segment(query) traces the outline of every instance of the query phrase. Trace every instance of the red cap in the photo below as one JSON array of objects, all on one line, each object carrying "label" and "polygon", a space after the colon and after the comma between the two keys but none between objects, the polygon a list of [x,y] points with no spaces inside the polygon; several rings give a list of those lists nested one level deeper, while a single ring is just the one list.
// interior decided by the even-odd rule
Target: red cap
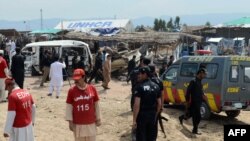
[{"label": "red cap", "polygon": [[6,79],[5,80],[5,89],[6,89],[8,85],[13,84],[14,84],[14,79],[12,78],[8,78]]},{"label": "red cap", "polygon": [[82,76],[86,75],[85,74],[84,70],[82,69],[75,69],[73,75],[73,80],[78,80],[82,78]]}]

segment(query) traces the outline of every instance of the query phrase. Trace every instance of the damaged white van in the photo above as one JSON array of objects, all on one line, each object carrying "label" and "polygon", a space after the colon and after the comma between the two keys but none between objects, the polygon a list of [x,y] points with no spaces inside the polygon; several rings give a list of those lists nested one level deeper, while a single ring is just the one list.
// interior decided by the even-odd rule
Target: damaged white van
[{"label": "damaged white van", "polygon": [[91,68],[92,64],[92,57],[88,44],[85,43],[80,41],[70,40],[57,40],[53,41],[50,41],[36,42],[28,44],[24,47],[23,47],[21,53],[26,56],[25,65],[25,73],[27,74],[36,75],[40,73],[41,73],[41,63],[43,58],[43,54],[45,50],[52,52],[52,56],[59,53],[59,57],[63,58],[67,57],[68,61],[68,68],[72,70],[72,59],[75,53],[77,52],[79,56],[83,56],[84,58],[84,63],[86,67],[86,71]]}]

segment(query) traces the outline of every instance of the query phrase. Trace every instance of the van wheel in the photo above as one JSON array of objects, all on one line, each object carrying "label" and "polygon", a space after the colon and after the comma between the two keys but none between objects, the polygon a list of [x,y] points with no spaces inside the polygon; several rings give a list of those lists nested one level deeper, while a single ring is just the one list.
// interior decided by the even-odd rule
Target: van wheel
[{"label": "van wheel", "polygon": [[202,102],[202,104],[200,108],[201,118],[205,120],[209,119],[211,115],[211,113],[210,109],[206,103],[204,102]]},{"label": "van wheel", "polygon": [[240,113],[240,110],[234,110],[230,111],[225,111],[225,112],[229,118],[233,118],[237,117]]}]

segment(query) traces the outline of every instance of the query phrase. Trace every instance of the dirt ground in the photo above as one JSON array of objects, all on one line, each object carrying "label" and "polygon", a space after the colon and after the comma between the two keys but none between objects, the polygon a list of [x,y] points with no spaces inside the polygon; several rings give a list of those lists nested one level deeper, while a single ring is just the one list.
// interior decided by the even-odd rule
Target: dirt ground
[{"label": "dirt ground", "polygon": [[[36,141],[73,141],[73,134],[68,128],[68,124],[64,119],[66,95],[69,88],[69,84],[68,81],[64,81],[64,85],[60,99],[56,99],[54,93],[53,97],[47,97],[48,89],[48,83],[45,83],[45,87],[39,88],[39,77],[25,77],[25,88],[29,88],[37,106],[36,122],[34,128]],[[131,135],[132,113],[130,109],[130,84],[113,79],[110,84],[111,88],[110,90],[103,90],[100,84],[95,84],[100,96],[100,104],[102,119],[102,124],[98,129],[97,141],[131,141]],[[207,141],[223,141],[223,124],[250,124],[250,112],[244,111],[235,119],[228,119],[224,113],[218,114],[213,114],[210,120],[206,121],[201,121],[199,128],[203,135],[196,136],[192,135],[190,131],[192,130],[192,120],[184,121],[184,126],[179,125],[178,116],[183,113],[183,108],[177,107],[167,107],[164,110],[163,116],[168,118],[167,122],[164,121],[164,125],[167,135],[166,139],[159,128],[159,132],[157,141]],[[0,141],[7,141],[2,134],[6,119],[7,103],[0,103]]]}]

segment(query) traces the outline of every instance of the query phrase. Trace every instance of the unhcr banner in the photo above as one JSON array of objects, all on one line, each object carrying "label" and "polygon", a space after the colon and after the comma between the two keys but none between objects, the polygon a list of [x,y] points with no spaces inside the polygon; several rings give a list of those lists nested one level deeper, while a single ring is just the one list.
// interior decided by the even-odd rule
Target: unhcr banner
[{"label": "unhcr banner", "polygon": [[55,28],[56,29],[76,30],[96,29],[99,28],[125,28],[130,22],[130,20],[126,19],[121,19],[117,20],[95,20],[77,21],[63,21],[58,24]]}]

